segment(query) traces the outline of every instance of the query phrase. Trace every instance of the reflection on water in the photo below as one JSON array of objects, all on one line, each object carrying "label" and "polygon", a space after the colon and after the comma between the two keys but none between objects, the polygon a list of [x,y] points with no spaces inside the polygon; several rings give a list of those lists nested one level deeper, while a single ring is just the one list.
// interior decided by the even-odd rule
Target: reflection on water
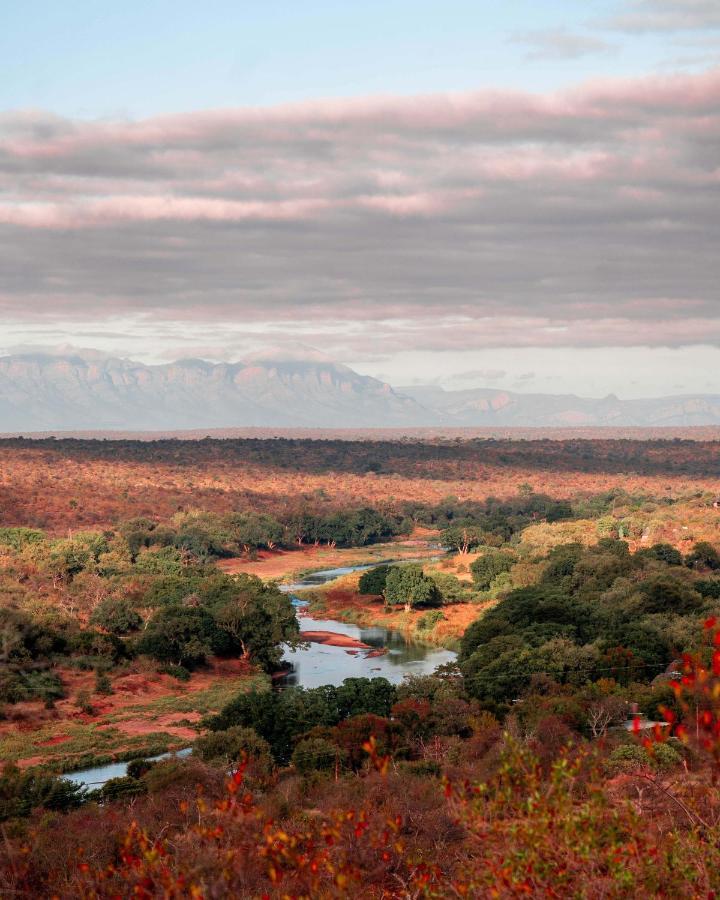
[{"label": "reflection on water", "polygon": [[[127,776],[128,762],[117,762],[64,774],[62,778],[80,786],[97,789],[112,779]],[[152,761],[161,760],[172,756],[185,757],[191,753],[191,748],[186,748],[173,753],[167,753],[147,758]]]},{"label": "reflection on water", "polygon": [[[294,685],[310,688],[328,684],[340,685],[346,677],[384,677],[395,683],[401,682],[406,674],[422,675],[432,673],[438,666],[455,661],[456,654],[452,651],[419,645],[408,641],[402,633],[377,626],[362,627],[331,619],[314,619],[301,615],[301,606],[298,610],[298,619],[301,631],[327,631],[350,636],[376,649],[384,649],[388,652],[378,656],[368,656],[372,651],[329,646],[325,644],[310,644],[307,649],[293,651],[286,649],[284,659],[291,667],[289,673],[278,683],[279,687]],[[288,592],[319,585],[351,572],[367,569],[374,566],[358,566],[333,569],[315,573],[294,584],[282,587]]]}]

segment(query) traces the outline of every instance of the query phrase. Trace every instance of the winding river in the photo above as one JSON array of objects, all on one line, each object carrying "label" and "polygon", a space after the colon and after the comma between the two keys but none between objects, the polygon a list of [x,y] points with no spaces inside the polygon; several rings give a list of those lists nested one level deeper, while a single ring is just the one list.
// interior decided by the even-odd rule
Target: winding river
[{"label": "winding river", "polygon": [[[310,618],[302,614],[303,604],[297,596],[293,596],[301,631],[324,631],[347,636],[368,645],[372,650],[353,649],[312,642],[307,649],[293,651],[287,650],[284,659],[292,668],[279,685],[297,685],[308,688],[329,684],[339,685],[346,677],[383,677],[394,683],[400,683],[407,674],[419,675],[432,673],[438,666],[454,661],[457,655],[449,650],[410,642],[402,633],[377,626],[361,627],[336,620]],[[356,566],[325,570],[308,575],[299,582],[281,587],[292,595],[300,589],[316,587],[343,575],[371,568],[379,564],[375,563],[371,566]]]},{"label": "winding river", "polygon": [[[316,587],[341,576],[374,567],[380,563],[370,565],[336,568],[313,573],[295,583],[281,586],[282,590],[290,594],[297,613],[301,631],[324,631],[345,635],[368,645],[370,649],[354,649],[311,642],[306,649],[285,652],[285,659],[291,670],[275,684],[279,689],[294,685],[310,688],[328,684],[340,685],[346,677],[383,677],[394,683],[400,683],[406,674],[430,674],[440,665],[454,661],[457,654],[448,650],[411,643],[402,633],[379,627],[361,627],[330,619],[322,620],[302,615],[305,604],[295,593],[304,588]],[[126,776],[128,762],[117,762],[65,774],[63,777],[79,785],[98,788],[111,779]],[[177,755],[187,755],[192,749],[186,748]]]}]

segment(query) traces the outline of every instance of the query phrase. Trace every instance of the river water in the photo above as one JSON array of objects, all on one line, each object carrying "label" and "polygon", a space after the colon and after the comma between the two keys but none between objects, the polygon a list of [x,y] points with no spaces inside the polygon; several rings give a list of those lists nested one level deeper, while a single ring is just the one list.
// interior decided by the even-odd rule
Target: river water
[{"label": "river water", "polygon": [[[406,675],[431,674],[436,667],[455,660],[456,654],[452,651],[411,643],[402,633],[379,627],[361,627],[330,619],[314,619],[303,615],[304,603],[295,593],[304,588],[316,587],[343,575],[371,568],[379,563],[375,563],[371,566],[356,566],[330,569],[308,575],[296,583],[281,586],[282,590],[290,594],[295,607],[301,631],[326,631],[346,635],[359,640],[376,650],[387,650],[383,655],[371,656],[372,650],[357,650],[312,643],[306,649],[285,651],[284,659],[292,668],[276,685],[281,688],[294,685],[310,688],[328,684],[339,685],[347,677],[383,677],[394,683],[400,683]],[[113,778],[126,776],[128,763],[118,762],[65,774],[63,777],[77,784],[97,788]],[[186,755],[192,751],[188,747],[177,755]]]},{"label": "river water", "polygon": [[339,685],[346,677],[383,677],[394,683],[400,683],[406,675],[431,674],[438,666],[454,661],[457,655],[451,651],[410,642],[402,633],[375,626],[364,627],[345,623],[337,620],[310,618],[302,614],[303,608],[302,602],[295,594],[299,589],[316,587],[343,575],[367,569],[374,566],[354,566],[316,572],[293,584],[280,587],[293,596],[301,631],[323,631],[343,634],[363,642],[375,650],[387,650],[383,655],[370,655],[372,651],[358,650],[313,643],[306,649],[285,652],[284,659],[293,668],[279,685],[297,685],[308,688],[329,684]]}]

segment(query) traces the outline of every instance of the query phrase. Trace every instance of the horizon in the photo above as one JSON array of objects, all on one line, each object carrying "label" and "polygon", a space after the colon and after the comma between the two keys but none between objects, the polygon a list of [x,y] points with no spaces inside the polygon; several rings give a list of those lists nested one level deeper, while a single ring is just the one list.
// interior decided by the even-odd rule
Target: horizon
[{"label": "horizon", "polygon": [[[218,360],[201,356],[151,362],[147,362],[128,356],[121,356],[94,348],[63,345],[55,346],[21,346],[10,348],[8,353],[0,352],[0,361],[7,359],[76,359],[88,364],[112,361],[128,363],[144,367],[156,368],[195,363],[209,365],[247,366],[254,364],[293,364],[339,367],[349,369],[352,373],[371,378],[376,377],[354,369],[351,365],[335,359],[313,347],[300,344],[293,346],[267,347],[233,359]],[[471,386],[460,386],[452,375],[444,378],[436,376],[424,381],[420,379],[407,383],[393,382],[383,378],[376,378],[380,383],[390,386],[397,394],[419,388],[442,391],[447,393],[476,390],[493,391],[524,396],[534,396],[543,395],[575,397],[582,400],[601,400],[616,399],[622,402],[687,397],[718,397],[718,392],[696,393],[670,392],[664,395],[626,396],[611,391],[603,395],[591,396],[572,391],[554,394],[547,392],[523,389],[522,383],[509,388],[497,383],[499,379],[497,372],[491,380],[496,383]],[[518,425],[506,427],[523,429],[536,427],[546,431],[548,426],[534,426]],[[395,429],[393,425],[377,424],[378,429]],[[706,428],[714,426],[701,424],[687,427]],[[579,426],[583,427],[612,428],[613,426]],[[469,429],[483,426],[454,426]],[[317,426],[322,430],[327,430],[325,426]],[[240,431],[246,426],[238,425]],[[265,426],[247,426],[261,428]],[[417,426],[421,428],[434,426]],[[680,428],[684,426],[667,426]]]}]

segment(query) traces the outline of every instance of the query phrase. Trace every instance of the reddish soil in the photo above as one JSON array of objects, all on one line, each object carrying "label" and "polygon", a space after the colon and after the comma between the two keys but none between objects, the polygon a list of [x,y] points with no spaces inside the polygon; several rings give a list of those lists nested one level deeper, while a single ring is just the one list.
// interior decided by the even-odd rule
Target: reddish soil
[{"label": "reddish soil", "polygon": [[[219,560],[217,564],[220,570],[228,574],[252,574],[267,580],[280,579],[298,572],[323,568],[333,568],[365,562],[374,548],[377,553],[377,547],[359,548],[353,550],[343,549],[334,549],[323,546],[308,545],[291,550],[258,551],[256,560],[240,557]],[[412,539],[393,543],[387,552],[394,558],[420,558],[428,555],[427,540],[438,535],[438,531],[422,528],[416,528],[412,535]]]},{"label": "reddish soil", "polygon": [[359,649],[371,649],[370,645],[347,635],[325,631],[302,631],[299,636],[305,641],[332,646]]},{"label": "reddish soil", "polygon": [[[341,582],[342,586],[334,587],[322,592],[323,610],[315,614],[319,618],[337,618],[340,613],[352,610],[357,621],[403,631],[413,631],[415,624],[428,610],[412,610],[406,614],[402,609],[386,611],[382,604],[382,599],[359,594],[355,589],[357,577],[349,576]],[[459,638],[470,624],[478,618],[485,609],[487,605],[473,604],[457,604],[441,608],[445,619],[438,623],[433,633],[435,639]]]},{"label": "reddish soil", "polygon": [[[241,660],[215,660],[205,671],[193,673],[191,680],[184,684],[169,676],[152,672],[137,671],[112,679],[113,695],[101,696],[94,693],[95,673],[68,669],[58,669],[66,690],[67,698],[57,701],[54,709],[48,711],[41,702],[26,702],[14,704],[11,717],[0,723],[0,735],[19,731],[30,733],[48,725],[62,728],[64,723],[95,723],[101,728],[115,728],[129,737],[161,732],[186,740],[194,740],[198,733],[190,726],[202,718],[201,713],[195,711],[162,713],[158,711],[139,711],[136,717],[114,722],[115,716],[128,712],[130,707],[149,704],[164,697],[190,697],[194,694],[208,689],[223,676],[241,676],[249,673],[250,667]],[[79,691],[88,691],[95,714],[89,715],[81,711],[75,703]],[[62,744],[69,740],[69,736],[60,734],[54,736],[41,744],[49,747]],[[28,757],[18,762],[22,768],[47,762],[46,758]]]}]

